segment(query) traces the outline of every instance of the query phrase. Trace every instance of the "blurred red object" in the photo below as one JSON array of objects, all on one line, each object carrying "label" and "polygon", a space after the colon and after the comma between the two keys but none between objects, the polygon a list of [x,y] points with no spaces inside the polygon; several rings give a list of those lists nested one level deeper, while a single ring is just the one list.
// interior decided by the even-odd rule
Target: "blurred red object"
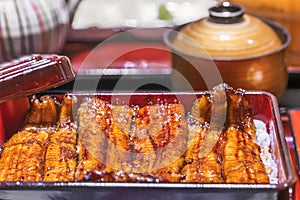
[{"label": "blurred red object", "polygon": [[27,97],[23,97],[17,99],[0,104],[0,146],[5,142],[5,138],[9,138],[13,133],[17,132],[24,122],[27,113],[30,107],[29,99]]},{"label": "blurred red object", "polygon": [[295,191],[296,191],[295,195],[295,199],[298,200],[300,199],[300,123],[299,125],[300,119],[300,110],[298,109],[291,109],[289,112],[290,116],[291,124],[293,130],[294,138],[294,148],[296,156],[298,156],[298,159],[295,158],[295,161],[297,166],[294,166],[297,168],[298,174],[298,180],[296,183]]},{"label": "blurred red object", "polygon": [[146,73],[152,70],[160,71],[164,73],[171,70],[171,55],[170,51],[164,44],[155,42],[151,43],[142,42],[140,43],[111,43],[107,44],[95,43],[89,43],[85,44],[81,43],[68,43],[65,47],[63,53],[71,59],[72,63],[73,71],[81,73],[90,73],[87,71],[106,69],[123,69],[136,70],[138,69],[142,72]]},{"label": "blurred red object", "polygon": [[5,134],[4,126],[3,121],[2,110],[0,105],[0,146],[2,146],[4,142]]}]

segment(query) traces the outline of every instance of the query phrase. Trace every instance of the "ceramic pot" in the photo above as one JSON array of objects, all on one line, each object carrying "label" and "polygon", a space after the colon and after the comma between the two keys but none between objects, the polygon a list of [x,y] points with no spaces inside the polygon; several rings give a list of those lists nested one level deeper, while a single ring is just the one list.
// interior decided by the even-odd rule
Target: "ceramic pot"
[{"label": "ceramic pot", "polygon": [[210,89],[215,85],[224,82],[235,88],[241,88],[249,90],[260,90],[269,92],[280,98],[286,87],[288,74],[284,56],[284,52],[290,41],[290,36],[287,30],[281,26],[270,21],[260,19],[245,13],[242,7],[238,5],[226,2],[209,9],[209,17],[190,23],[182,27],[177,31],[167,31],[164,40],[167,45],[172,51],[172,65],[173,69],[172,82],[175,90],[203,90]]}]

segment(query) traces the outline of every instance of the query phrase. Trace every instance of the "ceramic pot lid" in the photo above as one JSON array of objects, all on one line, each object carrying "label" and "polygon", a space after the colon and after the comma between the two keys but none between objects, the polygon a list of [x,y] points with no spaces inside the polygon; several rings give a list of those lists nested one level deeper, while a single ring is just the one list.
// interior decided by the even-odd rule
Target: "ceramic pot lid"
[{"label": "ceramic pot lid", "polygon": [[274,51],[282,46],[282,42],[274,30],[267,24],[263,21],[253,16],[244,13],[244,9],[240,6],[235,4],[231,4],[227,2],[223,2],[223,3],[209,9],[209,17],[201,19],[186,25],[179,30],[179,33],[173,42],[174,48],[193,55],[202,57],[221,58],[241,58],[262,55]]}]

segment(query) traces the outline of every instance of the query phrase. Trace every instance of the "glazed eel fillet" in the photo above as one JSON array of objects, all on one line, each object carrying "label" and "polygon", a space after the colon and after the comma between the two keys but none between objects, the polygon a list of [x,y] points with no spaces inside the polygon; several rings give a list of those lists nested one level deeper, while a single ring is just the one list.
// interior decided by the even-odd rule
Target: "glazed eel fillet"
[{"label": "glazed eel fillet", "polygon": [[132,115],[132,109],[127,106],[113,106],[106,101],[104,101],[98,98],[87,98],[81,105],[79,109],[78,116],[79,125],[78,130],[78,143],[79,153],[78,160],[79,164],[76,170],[76,181],[90,180],[91,181],[113,181],[117,182],[126,181],[128,179],[128,172],[130,172],[130,160],[131,142],[129,136],[129,130],[131,125]]},{"label": "glazed eel fillet", "polygon": [[[204,95],[195,102],[191,110],[189,121],[188,147],[185,156],[185,164],[181,172],[185,177],[184,182],[219,183],[269,183],[265,167],[260,157],[260,148],[253,140],[255,137],[255,128],[251,112],[251,106],[244,96],[242,92],[235,92],[231,90],[226,90],[226,104],[221,103],[219,106],[226,106],[227,114],[224,127],[219,134],[217,141],[209,153],[202,157],[199,156],[203,150],[206,143],[209,131],[211,127],[212,105],[212,100],[210,95]],[[218,113],[218,107],[215,111]]]},{"label": "glazed eel fillet", "polygon": [[60,182],[75,181],[75,170],[77,163],[77,151],[76,153],[77,135],[76,125],[73,121],[73,104],[76,99],[70,96],[65,96],[60,109],[60,113],[56,129],[49,137],[45,157],[43,177],[43,182],[54,182],[58,181]]},{"label": "glazed eel fillet", "polygon": [[[185,164],[182,170],[182,174],[184,174],[185,178],[182,182],[190,182],[213,183],[223,183],[222,168],[220,150],[222,147],[222,132],[216,133],[218,138],[208,151],[205,149],[206,152],[204,156],[199,153],[204,150],[205,145],[209,133],[211,113],[212,102],[211,101],[211,97],[207,95],[202,95],[194,104],[191,110],[189,121],[188,146],[185,156]],[[220,104],[217,106],[224,106],[224,104]]]},{"label": "glazed eel fillet", "polygon": [[183,158],[177,155],[184,151],[184,141],[186,126],[183,106],[179,104],[155,105],[141,107],[121,105],[112,105],[97,98],[88,99],[80,106],[79,113],[79,127],[78,131],[79,139],[79,165],[76,172],[76,181],[89,180],[100,181],[131,182],[150,182],[179,180],[180,169],[183,163]]},{"label": "glazed eel fillet", "polygon": [[225,143],[226,143],[223,151],[224,175],[226,183],[269,183],[269,179],[267,175],[265,167],[260,157],[260,147],[253,140],[255,137],[255,131],[254,124],[252,116],[248,114],[250,109],[250,104],[245,98],[243,94],[236,93],[232,93],[229,97],[228,123],[228,127],[224,135]]},{"label": "glazed eel fillet", "polygon": [[[78,147],[79,151],[78,160],[78,168],[77,166],[75,177],[77,181],[97,179],[98,176],[101,176],[102,181],[108,180],[108,177],[103,174],[113,170],[106,168],[105,164],[106,160],[106,153],[108,142],[105,131],[110,126],[111,122],[111,117],[107,116],[111,114],[111,107],[108,103],[97,98],[92,98],[90,99],[86,99],[81,105],[78,111],[78,119],[79,123],[78,132]],[[104,176],[99,175],[100,173]]]},{"label": "glazed eel fillet", "polygon": [[187,124],[185,118],[185,111],[182,105],[174,103],[172,104],[150,105],[142,107],[137,111],[137,115],[134,119],[133,128],[131,133],[133,144],[134,160],[132,161],[140,166],[134,170],[142,172],[146,172],[154,175],[155,176],[161,177],[169,182],[179,182],[181,179],[180,171],[183,165],[184,160],[183,156],[186,146]]}]

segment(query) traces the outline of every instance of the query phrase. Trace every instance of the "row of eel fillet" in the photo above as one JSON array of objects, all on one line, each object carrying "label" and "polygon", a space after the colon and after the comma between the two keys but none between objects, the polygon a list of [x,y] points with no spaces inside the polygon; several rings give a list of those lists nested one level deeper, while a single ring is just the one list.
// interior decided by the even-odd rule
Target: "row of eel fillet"
[{"label": "row of eel fillet", "polygon": [[0,155],[0,181],[26,181],[30,182],[41,181],[47,182],[58,181],[74,181],[74,173],[76,165],[77,156],[76,155],[76,127],[71,118],[72,114],[72,97],[65,95],[62,105],[52,97],[46,95],[39,98],[35,97],[31,98],[31,109],[27,116],[23,127],[6,142]]},{"label": "row of eel fillet", "polygon": [[185,141],[187,126],[184,115],[184,107],[180,104],[156,105],[147,105],[142,107],[121,105],[112,105],[98,98],[91,98],[82,103],[79,109],[79,125],[78,129],[79,143],[79,165],[77,169],[76,176],[76,180],[84,180],[126,182],[179,182],[180,176],[180,170],[184,161],[183,156],[185,149]]},{"label": "row of eel fillet", "polygon": [[83,98],[79,105],[75,96],[65,95],[60,102],[55,98],[50,96],[32,97],[31,102],[31,109],[26,119],[23,127],[6,142],[0,155],[0,181],[28,181],[61,182],[86,181],[101,182],[174,182],[197,183],[269,183],[269,179],[260,156],[260,146],[254,142],[256,135],[251,106],[241,89],[237,91],[224,87],[218,87],[196,99],[188,113],[181,103],[163,103],[140,106],[136,105],[114,105],[96,96]]}]

